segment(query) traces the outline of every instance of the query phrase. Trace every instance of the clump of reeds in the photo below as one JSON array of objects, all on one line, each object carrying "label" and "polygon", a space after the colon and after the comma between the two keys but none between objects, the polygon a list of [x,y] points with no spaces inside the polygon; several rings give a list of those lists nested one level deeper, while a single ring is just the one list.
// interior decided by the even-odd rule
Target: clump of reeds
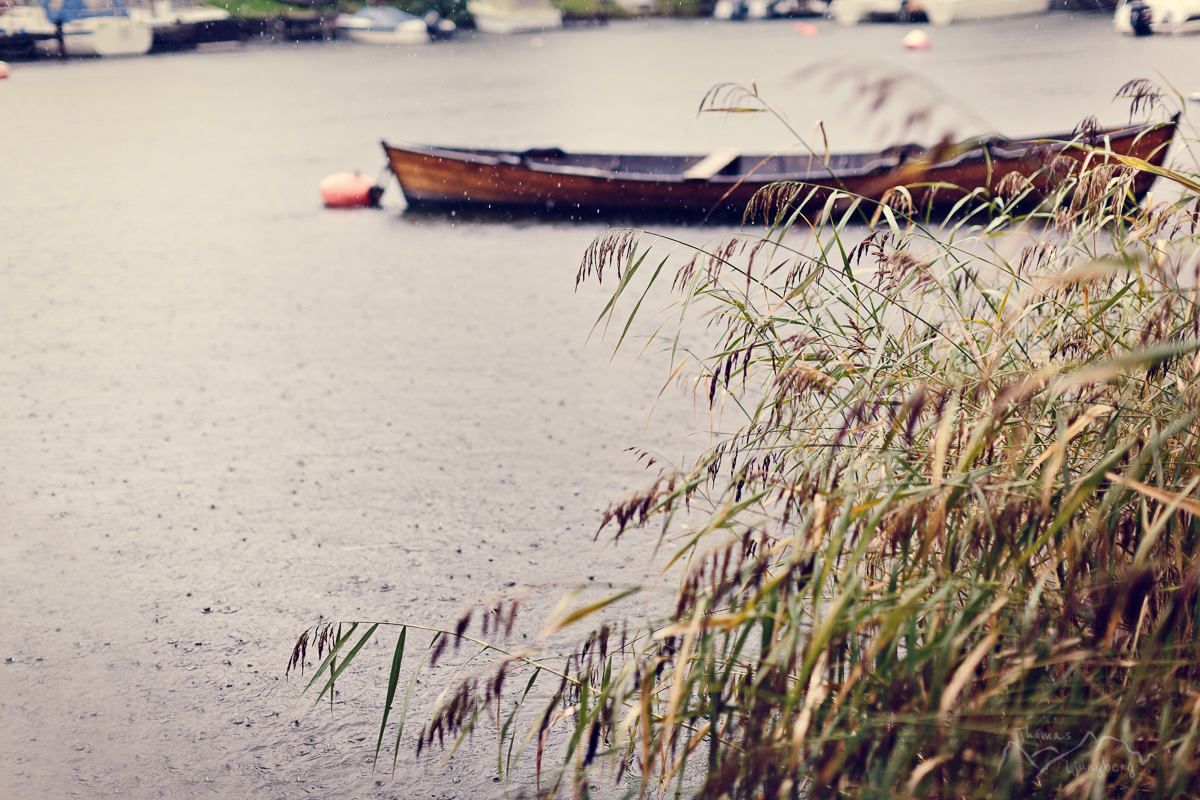
[{"label": "clump of reeds", "polygon": [[[601,774],[636,788],[712,798],[920,797],[1195,797],[1200,792],[1200,193],[1194,171],[1159,171],[1175,198],[1139,206],[1129,201],[1130,176],[1145,165],[1085,161],[1081,169],[1054,170],[1051,195],[1029,212],[1032,184],[1014,179],[989,198],[985,223],[932,227],[919,208],[894,195],[872,230],[854,234],[845,217],[774,214],[775,228],[701,247],[675,273],[676,314],[711,313],[719,332],[711,354],[696,358],[667,342],[672,360],[686,358],[704,401],[741,422],[692,464],[663,472],[643,491],[609,508],[601,523],[618,537],[653,524],[661,538],[682,509],[693,515],[675,558],[682,567],[675,601],[657,624],[616,633],[609,624],[595,629],[565,658],[503,649],[498,618],[473,641],[505,651],[497,665],[458,684],[417,738],[420,750],[493,720],[502,744],[530,743],[541,793],[586,795]],[[580,278],[615,271],[625,292],[654,239],[618,230],[596,242],[585,257]],[[561,615],[556,627],[588,618],[611,599]],[[358,651],[322,666],[328,687]],[[562,735],[554,766],[542,762],[548,738]],[[350,642],[324,628],[319,650]],[[472,623],[469,617],[440,641],[463,639]],[[387,691],[389,709],[398,684],[398,660]]]}]

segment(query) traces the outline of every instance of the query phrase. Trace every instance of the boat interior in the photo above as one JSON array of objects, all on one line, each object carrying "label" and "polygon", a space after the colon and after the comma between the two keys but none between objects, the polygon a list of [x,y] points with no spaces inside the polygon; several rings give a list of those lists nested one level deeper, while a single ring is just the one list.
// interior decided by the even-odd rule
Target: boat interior
[{"label": "boat interior", "polygon": [[[452,153],[468,157],[474,156],[535,169],[562,169],[572,172],[588,172],[658,177],[681,176],[706,160],[707,156],[590,154],[582,153],[568,153],[556,148],[541,148],[518,152],[453,147]],[[906,156],[923,151],[919,146],[907,145],[879,153],[830,155],[828,164],[824,163],[823,155],[738,155],[722,160],[722,166],[713,172],[714,176],[740,177],[752,173],[753,179],[772,181],[784,178],[817,178],[830,175],[865,174],[880,168],[894,167]]]},{"label": "boat interior", "polygon": [[[431,155],[495,164],[507,164],[542,171],[661,180],[714,179],[745,180],[752,183],[785,180],[817,180],[834,175],[843,178],[889,170],[926,153],[926,148],[915,144],[903,144],[876,153],[752,155],[729,150],[718,151],[706,156],[594,154],[566,152],[558,148],[536,148],[520,152],[470,148],[419,147],[406,148]],[[1008,140],[996,137],[959,151],[952,157],[939,162],[943,167],[984,156],[993,159],[1021,157],[1032,147],[1049,145],[1059,149],[1078,135],[1062,134],[1057,136],[1023,140]],[[1099,132],[1104,139],[1139,135],[1155,126]]]}]

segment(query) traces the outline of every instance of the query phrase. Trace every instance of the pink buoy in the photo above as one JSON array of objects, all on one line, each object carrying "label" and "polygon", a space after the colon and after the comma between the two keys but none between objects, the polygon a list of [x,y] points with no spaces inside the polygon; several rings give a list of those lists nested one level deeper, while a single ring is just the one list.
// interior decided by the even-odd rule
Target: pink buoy
[{"label": "pink buoy", "polygon": [[6,62],[0,61],[0,79],[7,78],[9,74],[9,70],[8,66]]},{"label": "pink buoy", "polygon": [[358,173],[343,173],[331,174],[320,181],[319,189],[326,207],[337,208],[371,207],[377,205],[382,189],[376,186],[366,177]]},{"label": "pink buoy", "polygon": [[819,30],[816,26],[805,22],[797,22],[794,26],[794,31],[803,35],[809,36],[818,35]]},{"label": "pink buoy", "polygon": [[902,40],[902,45],[906,48],[912,50],[922,50],[931,48],[931,38],[922,30],[918,29],[914,29],[904,36]]}]

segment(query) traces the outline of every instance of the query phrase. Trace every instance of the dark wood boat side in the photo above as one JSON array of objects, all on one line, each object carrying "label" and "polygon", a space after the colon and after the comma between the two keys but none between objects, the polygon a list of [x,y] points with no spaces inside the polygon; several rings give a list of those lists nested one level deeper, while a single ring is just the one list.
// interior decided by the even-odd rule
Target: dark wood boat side
[{"label": "dark wood boat side", "polygon": [[[1018,174],[1030,179],[1037,192],[1047,191],[1048,165],[1061,158],[1102,163],[1112,159],[1108,153],[1139,158],[1161,167],[1176,129],[1176,122],[1101,131],[1093,139],[1104,152],[1092,152],[1069,143],[1071,135],[1014,141],[996,139],[972,146],[948,149],[941,159],[911,145],[877,153],[832,155],[828,165],[810,155],[732,156],[724,167],[709,177],[698,179],[685,175],[705,157],[586,154],[570,154],[554,148],[521,152],[382,144],[410,207],[462,207],[486,209],[545,209],[581,213],[630,212],[685,216],[741,214],[755,193],[768,184],[786,180],[808,184],[814,193],[811,202],[824,203],[832,192],[840,191],[877,201],[893,187],[906,186],[918,207],[944,210],[977,189],[993,193],[1009,175]],[[1150,188],[1154,175],[1143,171],[1134,176],[1133,190],[1139,201]]]}]

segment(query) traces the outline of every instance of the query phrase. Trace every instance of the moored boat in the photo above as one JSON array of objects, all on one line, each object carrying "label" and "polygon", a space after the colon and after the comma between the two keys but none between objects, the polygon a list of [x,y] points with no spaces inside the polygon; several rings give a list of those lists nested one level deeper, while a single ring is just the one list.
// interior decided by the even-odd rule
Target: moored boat
[{"label": "moored boat", "polygon": [[480,32],[496,34],[509,34],[561,28],[563,15],[561,10],[552,6],[548,0],[469,0],[466,6],[474,21],[476,27]]},{"label": "moored boat", "polygon": [[803,16],[821,16],[828,10],[829,3],[825,0],[717,0],[711,17],[718,20],[766,19]]},{"label": "moored boat", "polygon": [[892,17],[911,18],[922,14],[932,24],[941,26],[956,21],[979,20],[1048,13],[1051,0],[833,0],[831,10],[834,17],[840,24],[853,25],[870,16],[879,15]]},{"label": "moored boat", "polygon": [[365,6],[353,14],[343,13],[337,17],[336,24],[338,33],[360,43],[383,45],[415,45],[429,43],[432,31],[426,21],[391,6]]},{"label": "moored boat", "polygon": [[15,25],[11,33],[5,26],[3,15],[6,9],[0,9],[0,60],[16,58],[20,59],[33,57],[36,52],[36,44],[39,40],[53,37],[53,33],[30,33],[26,31],[18,31]]},{"label": "moored boat", "polygon": [[1119,0],[1114,13],[1114,28],[1120,33],[1141,36],[1156,34],[1193,33],[1200,30],[1200,0]]},{"label": "moored boat", "polygon": [[40,0],[36,3],[14,6],[0,17],[0,34],[33,37],[37,51],[44,55],[58,55],[60,50],[57,26],[61,22],[63,51],[69,56],[124,56],[145,54],[150,49],[152,38],[150,26],[129,18],[126,8],[121,0]]},{"label": "moored boat", "polygon": [[[877,153],[832,155],[827,160],[817,155],[744,155],[730,149],[701,156],[573,154],[554,148],[513,151],[382,144],[410,208],[525,209],[587,214],[618,212],[679,216],[740,215],[757,191],[772,183],[789,182],[806,185],[807,203],[823,204],[834,191],[880,201],[888,190],[904,185],[918,208],[946,210],[977,189],[995,193],[1005,183],[1032,187],[1034,197],[1046,191],[1067,164],[1049,169],[1058,159],[1115,161],[1114,156],[1132,156],[1160,167],[1177,126],[1177,118],[1165,123],[1092,132],[1087,138],[1100,153],[1083,146],[1080,136],[1065,135],[1013,141],[996,137],[979,142],[928,150],[909,144]],[[1135,175],[1131,188],[1140,200],[1155,176],[1143,170]],[[1009,176],[1026,178],[1025,185]]]},{"label": "moored boat", "polygon": [[149,25],[152,31],[153,47],[159,49],[185,48],[201,44],[241,39],[244,34],[241,21],[234,18],[226,9],[208,5],[197,5],[191,0],[127,0],[129,18]]}]

